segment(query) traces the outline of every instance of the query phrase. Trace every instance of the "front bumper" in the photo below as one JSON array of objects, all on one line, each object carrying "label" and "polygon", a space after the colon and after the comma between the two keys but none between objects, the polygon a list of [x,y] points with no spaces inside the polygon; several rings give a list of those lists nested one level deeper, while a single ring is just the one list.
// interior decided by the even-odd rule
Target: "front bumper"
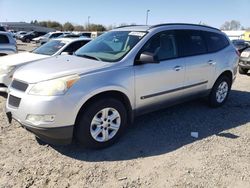
[{"label": "front bumper", "polygon": [[239,67],[246,69],[250,69],[250,61],[239,61]]},{"label": "front bumper", "polygon": [[26,129],[28,131],[34,134],[40,139],[45,142],[50,144],[61,145],[66,145],[71,143],[72,141],[73,130],[74,126],[73,125],[69,126],[60,127],[52,128],[41,128],[26,124],[24,124],[14,117],[12,116],[11,112],[6,112],[9,122],[11,122],[13,118],[14,119],[20,123],[22,127]]},{"label": "front bumper", "polygon": [[[76,104],[78,104],[73,100],[77,97],[71,95],[55,96],[39,96],[29,95],[23,92],[10,88],[8,99],[6,103],[6,113],[11,114],[11,118],[16,120],[26,129],[33,133],[42,140],[48,143],[53,144],[68,144],[71,142],[73,135],[73,131],[76,117],[78,112]],[[27,120],[28,115],[54,115],[55,119],[51,122],[40,122],[37,124],[32,123]],[[18,106],[12,106],[10,102],[10,95],[20,99],[20,102]]]}]

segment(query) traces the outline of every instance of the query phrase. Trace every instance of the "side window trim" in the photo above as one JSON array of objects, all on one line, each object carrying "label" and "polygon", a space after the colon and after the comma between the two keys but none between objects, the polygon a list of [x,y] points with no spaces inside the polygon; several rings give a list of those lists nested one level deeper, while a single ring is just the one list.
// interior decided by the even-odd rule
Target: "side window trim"
[{"label": "side window trim", "polygon": [[155,34],[149,39],[146,42],[141,48],[135,57],[134,64],[135,65],[139,65],[136,62],[139,57],[139,56],[143,51],[143,49],[148,43],[149,42],[155,38],[156,37],[162,34],[162,33],[171,32],[172,32],[175,38],[175,43],[176,53],[176,57],[168,58],[159,60],[160,62],[164,61],[171,60],[175,59],[180,58],[179,55],[179,50],[178,43],[176,37],[176,33],[175,31],[177,30],[164,30],[166,31],[161,31]]},{"label": "side window trim", "polygon": [[[215,53],[219,52],[219,51],[223,50],[229,46],[230,44],[230,43],[226,37],[222,34],[208,31],[202,31],[202,33],[205,39],[205,42],[207,46],[207,52],[208,54]],[[210,51],[208,46],[208,42],[205,36],[207,32],[208,33],[211,34],[209,33],[214,33],[220,36],[221,38],[222,36],[227,43],[224,47],[219,48],[218,50],[214,50]]]},{"label": "side window trim", "polygon": [[200,35],[204,43],[206,49],[205,52],[199,53],[188,55],[181,55],[180,50],[179,53],[179,58],[183,58],[188,57],[198,56],[208,54],[208,47],[204,36],[203,35],[202,30],[194,29],[178,29],[174,31],[176,31],[177,43],[178,47],[179,45],[179,51],[180,49],[181,43],[180,45],[179,40],[178,38],[180,37],[179,32],[186,31],[194,31],[199,32]]}]

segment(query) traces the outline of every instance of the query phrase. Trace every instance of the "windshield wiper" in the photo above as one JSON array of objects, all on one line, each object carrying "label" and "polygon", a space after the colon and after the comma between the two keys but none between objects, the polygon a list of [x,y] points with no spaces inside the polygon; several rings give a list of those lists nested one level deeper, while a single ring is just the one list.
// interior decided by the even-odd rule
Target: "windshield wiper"
[{"label": "windshield wiper", "polygon": [[88,55],[84,54],[85,55],[75,55],[77,56],[86,58],[90,59],[99,60],[97,61],[102,61],[100,58]]}]

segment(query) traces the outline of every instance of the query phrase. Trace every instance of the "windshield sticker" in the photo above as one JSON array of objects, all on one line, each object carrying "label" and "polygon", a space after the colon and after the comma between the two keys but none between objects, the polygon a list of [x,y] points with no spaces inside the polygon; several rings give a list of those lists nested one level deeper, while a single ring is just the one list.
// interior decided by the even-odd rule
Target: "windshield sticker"
[{"label": "windshield sticker", "polygon": [[135,36],[142,37],[147,33],[143,32],[130,32],[129,35]]}]

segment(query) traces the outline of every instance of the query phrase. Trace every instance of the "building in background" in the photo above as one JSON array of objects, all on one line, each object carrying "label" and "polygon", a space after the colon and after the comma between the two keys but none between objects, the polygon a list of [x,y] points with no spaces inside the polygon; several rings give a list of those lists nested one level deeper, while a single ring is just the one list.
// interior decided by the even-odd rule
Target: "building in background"
[{"label": "building in background", "polygon": [[230,30],[231,31],[222,31],[228,36],[230,40],[240,39],[244,39],[245,30],[234,31]]},{"label": "building in background", "polygon": [[56,31],[55,29],[44,27],[37,25],[24,22],[0,22],[0,25],[5,27],[6,28],[8,29],[6,30],[21,31],[29,31],[46,32],[52,32]]},{"label": "building in background", "polygon": [[247,30],[246,32],[245,30],[244,37],[243,39],[246,41],[250,41],[250,30]]}]

